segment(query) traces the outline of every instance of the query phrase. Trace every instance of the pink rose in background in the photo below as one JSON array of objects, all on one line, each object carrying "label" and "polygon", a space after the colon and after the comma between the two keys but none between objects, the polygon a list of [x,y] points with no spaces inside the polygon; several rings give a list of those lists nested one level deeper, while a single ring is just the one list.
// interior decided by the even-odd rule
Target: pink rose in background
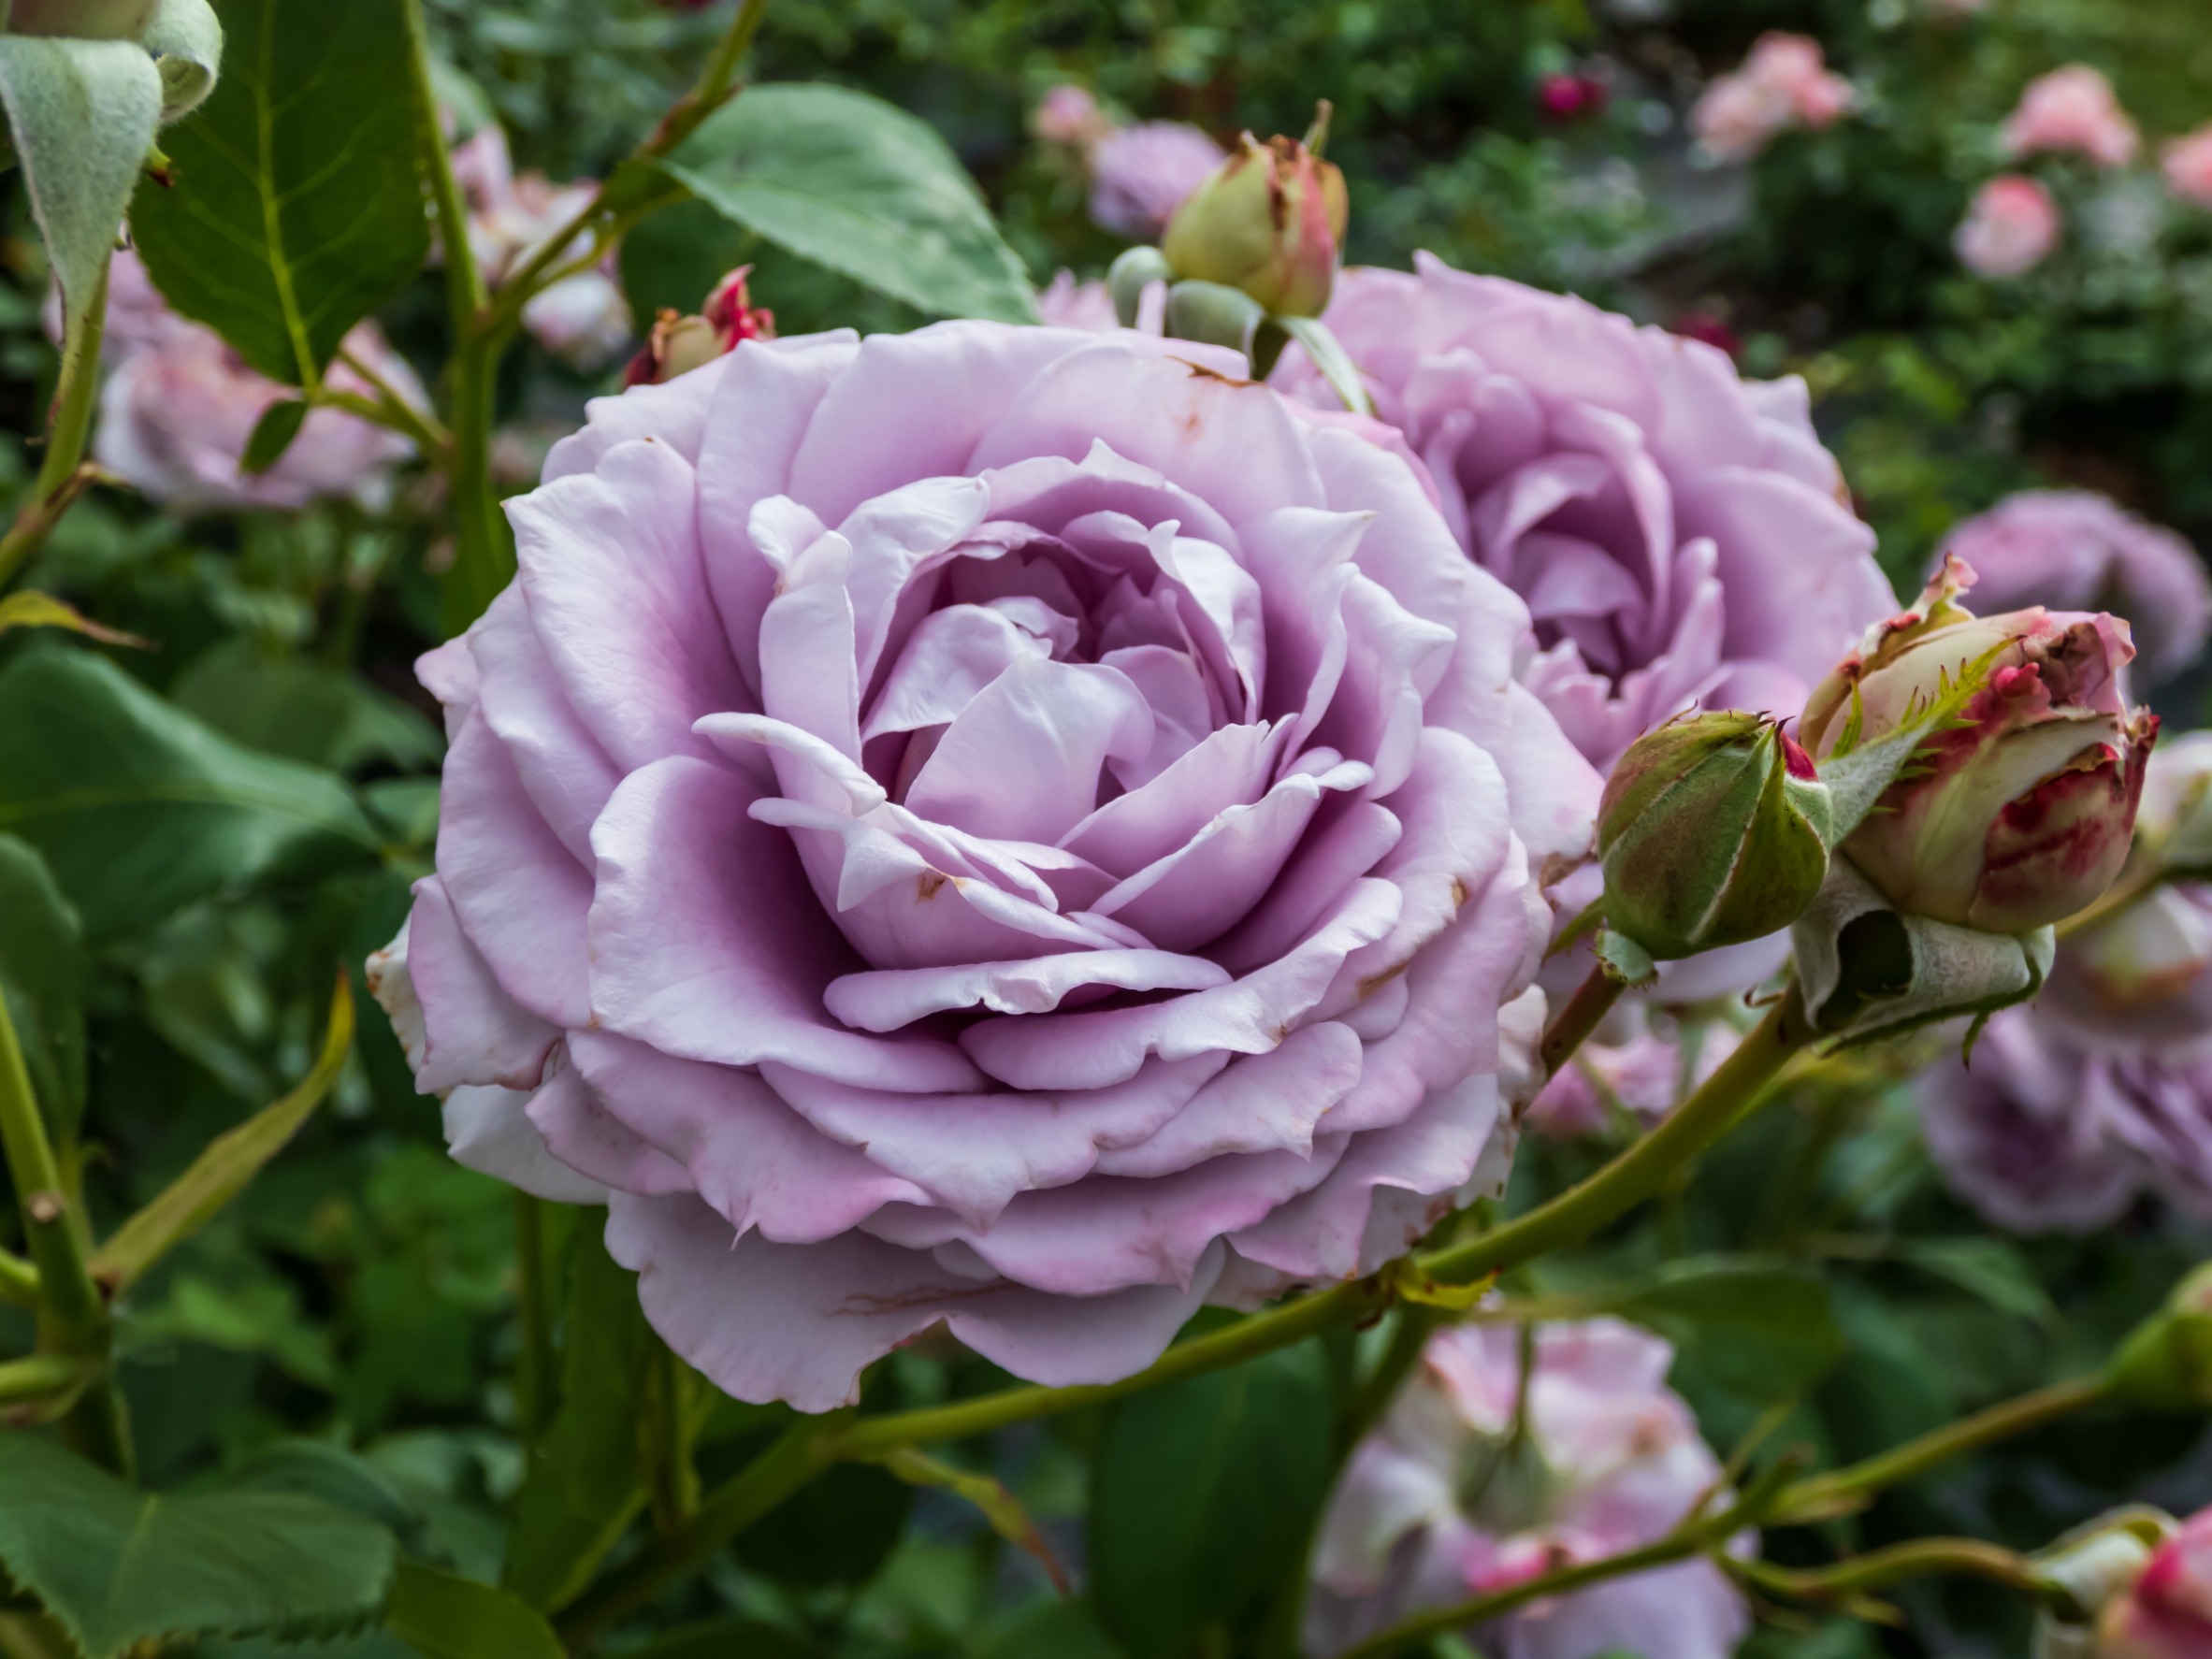
[{"label": "pink rose in background", "polygon": [[[1587,305],[1496,278],[1466,275],[1424,253],[1412,274],[1359,267],[1342,272],[1325,319],[1366,376],[1380,414],[1424,464],[1450,526],[1471,559],[1527,599],[1537,631],[1521,680],[1602,772],[1636,737],[1694,705],[1789,714],[1801,706],[1810,685],[1897,603],[1872,555],[1875,536],[1843,502],[1839,469],[1814,434],[1801,381],[1745,382],[1722,352]],[[1275,382],[1325,408],[1333,397],[1300,351],[1290,350]]]},{"label": "pink rose in background", "polygon": [[[2048,983],[2031,1005],[1998,1014],[1973,1052],[1971,1068],[1948,1060],[1922,1079],[1919,1097],[1929,1145],[1949,1184],[1982,1214],[2012,1231],[2087,1233],[2110,1222],[2146,1192],[2155,1192],[2194,1217],[2212,1219],[2212,887],[2181,881],[2159,886],[2104,919],[2062,939]],[[2170,739],[2152,752],[2138,823],[2146,844],[2160,843],[2212,774],[2212,732]]]},{"label": "pink rose in background", "polygon": [[1039,317],[1047,325],[1107,333],[1119,325],[1112,297],[1104,281],[1077,281],[1073,273],[1063,268],[1056,273],[1052,281],[1037,294],[1036,301]]},{"label": "pink rose in background", "polygon": [[2105,1607],[2098,1623],[2095,1659],[2200,1659],[2212,1652],[2212,1508],[2197,1513],[2158,1547],[2132,1587]]},{"label": "pink rose in background", "polygon": [[2017,173],[1993,178],[1980,188],[1953,237],[1954,250],[1966,268],[1986,279],[2000,280],[2019,276],[2041,263],[2058,247],[2062,228],[2059,209],[2050,193],[2039,180]]},{"label": "pink rose in background", "polygon": [[[1661,1538],[1719,1481],[1722,1470],[1685,1404],[1665,1385],[1673,1352],[1668,1342],[1613,1319],[1540,1327],[1522,1435],[1512,1434],[1520,1384],[1519,1332],[1502,1324],[1440,1330],[1378,1431],[1356,1449],[1323,1517],[1314,1553],[1306,1639],[1316,1654],[1338,1653],[1410,1615],[1504,1588],[1560,1565],[1618,1554]],[[1595,1659],[1615,1652],[1664,1652],[1667,1659],[1728,1659],[1751,1625],[1741,1593],[1711,1562],[1694,1560],[1617,1579],[1529,1606],[1480,1633],[1484,1648],[1508,1659]]]},{"label": "pink rose in background", "polygon": [[1135,240],[1157,240],[1177,209],[1226,158],[1225,151],[1202,130],[1182,123],[1149,122],[1109,131],[1094,142],[1089,154],[1092,183],[1090,214],[1101,227]]},{"label": "pink rose in background", "polygon": [[[1524,1127],[1549,1137],[1562,1139],[1602,1133],[1609,1126],[1615,1104],[1629,1113],[1647,1128],[1656,1123],[1716,1070],[1741,1039],[1737,1030],[1717,1019],[1704,1019],[1686,1029],[1668,1013],[1654,1010],[1642,998],[1621,1002],[1561,1072],[1550,1079],[1524,1115]],[[1548,996],[1568,994],[1572,984],[1554,989],[1552,974],[1541,978]],[[1574,964],[1578,972],[1587,972],[1579,958]]]},{"label": "pink rose in background", "polygon": [[2075,64],[2053,70],[2031,82],[2000,131],[2000,144],[2006,154],[2018,158],[2042,153],[2077,153],[2106,168],[2126,166],[2135,155],[2139,141],[2137,126],[2119,105],[2110,82],[2102,72],[2087,65]]},{"label": "pink rose in background", "polygon": [[[110,262],[110,303],[94,457],[163,507],[185,512],[258,509],[296,511],[321,499],[352,499],[373,509],[388,499],[392,471],[415,453],[406,438],[336,409],[313,410],[277,465],[257,476],[241,473],[239,463],[255,426],[271,403],[298,395],[250,368],[216,333],[169,310],[135,252],[122,249]],[[342,349],[361,360],[411,402],[423,406],[427,397],[412,368],[392,350],[373,323],[365,322],[347,334]],[[368,396],[373,387],[340,359],[326,375],[334,388]],[[49,304],[48,329],[60,336],[59,305]]]},{"label": "pink rose in background", "polygon": [[521,574],[468,633],[421,660],[453,731],[436,864],[376,980],[461,1161],[551,1196],[607,1195],[611,1252],[640,1274],[645,1312],[675,1349],[729,1392],[819,1410],[854,1398],[865,1364],[935,1324],[1019,1375],[1048,1383],[1110,1380],[1147,1364],[1195,1309],[1370,1271],[1502,1173],[1543,1009],[1530,985],[1548,926],[1535,861],[1586,843],[1596,777],[1511,680],[1525,607],[1462,555],[1409,465],[1386,449],[1244,381],[1241,357],[1188,341],[959,322],[862,341],[846,333],[746,344],[664,384],[595,402],[534,493],[512,501]]},{"label": "pink rose in background", "polygon": [[[531,257],[591,199],[597,184],[585,179],[556,186],[539,172],[513,173],[504,132],[490,125],[453,149],[453,166],[469,206],[470,248],[487,283],[495,287]],[[571,275],[534,296],[524,308],[524,327],[546,351],[582,369],[600,368],[626,352],[632,339],[632,320],[616,279],[615,257],[612,252],[595,267]],[[563,256],[581,255],[589,244],[579,237]]]},{"label": "pink rose in background", "polygon": [[1783,132],[1798,129],[1819,130],[1831,125],[1853,108],[1857,97],[1849,81],[1826,69],[1822,46],[1814,39],[1800,35],[1771,31],[1760,38],[1737,70],[1713,78],[1690,111],[1690,128],[1704,151],[1717,160],[1741,163],[1752,160]]},{"label": "pink rose in background", "polygon": [[2152,680],[2164,679],[2190,666],[2212,636],[2212,582],[2191,544],[2180,535],[2133,515],[2105,496],[2087,490],[2036,490],[2018,493],[1954,528],[1944,543],[1943,554],[1961,556],[1977,574],[1973,596],[1978,609],[2001,612],[2034,603],[2063,610],[2105,609],[2129,620],[2140,660]]},{"label": "pink rose in background", "polygon": [[1110,131],[1112,124],[1088,89],[1064,83],[1049,88],[1033,113],[1031,126],[1035,135],[1048,142],[1086,149]]},{"label": "pink rose in background", "polygon": [[2163,175],[2172,193],[2180,199],[2201,207],[2212,207],[2212,124],[2207,124],[2164,146],[2161,162]]}]

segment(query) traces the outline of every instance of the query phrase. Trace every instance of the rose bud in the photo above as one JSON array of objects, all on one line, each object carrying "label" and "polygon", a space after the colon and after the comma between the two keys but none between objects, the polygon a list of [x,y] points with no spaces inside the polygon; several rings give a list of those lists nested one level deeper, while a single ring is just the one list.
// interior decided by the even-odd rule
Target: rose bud
[{"label": "rose bud", "polygon": [[1272,314],[1318,317],[1329,300],[1348,219],[1348,195],[1340,170],[1314,152],[1326,131],[1326,104],[1305,141],[1278,137],[1263,144],[1247,132],[1238,148],[1178,209],[1165,233],[1162,249],[1175,275],[1241,289]]},{"label": "rose bud", "polygon": [[1598,846],[1604,873],[1607,924],[1661,961],[1766,936],[1791,924],[1812,901],[1827,873],[1830,799],[1805,751],[1763,715],[1727,710],[1684,717],[1645,735],[1630,746],[1612,773],[1600,802]]},{"label": "rose bud", "polygon": [[772,339],[774,336],[773,311],[749,305],[746,282],[752,267],[746,265],[728,273],[708,295],[701,313],[682,315],[670,307],[661,309],[647,339],[625,369],[622,383],[625,388],[661,383],[711,362],[748,339]]},{"label": "rose bud", "polygon": [[2177,1532],[2160,1545],[2132,1586],[2105,1608],[2099,1623],[2095,1659],[2198,1659],[2212,1652],[2212,1508],[2185,1521]]},{"label": "rose bud", "polygon": [[1821,763],[1918,723],[1947,703],[1914,758],[1843,845],[1852,862],[1899,911],[1990,933],[2023,934],[2077,913],[2105,892],[2126,858],[2157,718],[2128,706],[2124,669],[2134,654],[2126,623],[2104,613],[2053,613],[2035,607],[1978,619],[1957,601],[1973,579],[1971,568],[1952,558],[1912,610],[1876,627],[1858,652],[1814,691],[1800,722],[1800,739]]},{"label": "rose bud", "polygon": [[2161,1308],[2134,1329],[2115,1352],[2106,1371],[2106,1393],[2114,1400],[2153,1410],[2190,1414],[2212,1408],[2212,1263],[2186,1275]]},{"label": "rose bud", "polygon": [[2106,1514],[2073,1530],[2031,1558],[2035,1583],[2046,1598],[2037,1619],[2033,1649],[2034,1659],[2097,1659],[2096,1624],[2099,1615],[2135,1583],[2158,1549],[2175,1533],[2176,1523],[2161,1510],[2139,1505]]}]

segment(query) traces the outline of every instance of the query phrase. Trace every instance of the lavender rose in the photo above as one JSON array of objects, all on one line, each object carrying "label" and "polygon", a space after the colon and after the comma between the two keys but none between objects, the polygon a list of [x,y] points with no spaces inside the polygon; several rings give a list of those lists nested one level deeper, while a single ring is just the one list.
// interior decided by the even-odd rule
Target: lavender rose
[{"label": "lavender rose", "polygon": [[[1413,274],[1358,267],[1340,274],[1325,320],[1366,376],[1378,410],[1425,463],[1450,524],[1472,559],[1527,599],[1540,649],[1523,675],[1586,756],[1605,771],[1637,736],[1692,706],[1795,714],[1814,677],[1897,605],[1872,555],[1875,537],[1843,504],[1838,468],[1814,434],[1801,381],[1743,382],[1722,352],[1566,298],[1496,278],[1469,276],[1422,254]],[[1277,382],[1323,407],[1335,400],[1302,353],[1291,349]]]},{"label": "lavender rose", "polygon": [[1183,123],[1149,122],[1110,130],[1093,142],[1088,155],[1092,182],[1089,207],[1091,216],[1102,228],[1136,240],[1152,240],[1163,233],[1178,209],[1223,162],[1226,152],[1203,130]]},{"label": "lavender rose", "polygon": [[2106,609],[2129,621],[2142,668],[2155,681],[2183,671],[2200,655],[2212,632],[2212,581],[2187,539],[2129,512],[2105,496],[2087,490],[2021,491],[1952,529],[1942,552],[1961,556],[1978,576],[1975,597],[1981,610],[1994,612],[2037,603],[2058,610]]},{"label": "lavender rose", "polygon": [[[319,499],[350,498],[374,508],[388,498],[393,469],[414,454],[407,439],[339,410],[315,409],[277,464],[258,476],[242,473],[239,464],[256,424],[271,404],[296,394],[249,367],[212,331],[169,310],[136,254],[124,249],[111,258],[107,379],[100,393],[94,454],[98,462],[159,504],[182,512],[261,509],[297,511]],[[342,348],[417,405],[427,401],[419,379],[370,322],[349,332]],[[368,396],[373,388],[340,357],[326,375],[333,388]],[[59,337],[59,305],[49,305],[49,330]]]},{"label": "lavender rose", "polygon": [[512,503],[521,575],[466,636],[422,659],[453,732],[436,865],[377,981],[464,1161],[554,1196],[608,1195],[610,1250],[639,1273],[646,1313],[676,1349],[732,1394],[818,1410],[850,1399],[868,1362],[936,1323],[1012,1371],[1049,1384],[1107,1380],[1148,1363],[1194,1309],[1372,1270],[1501,1167],[1542,1008],[1530,986],[1548,923],[1531,868],[1586,844],[1596,778],[1511,675],[1526,610],[1460,553],[1404,461],[1242,379],[1242,359],[1187,342],[958,322],[895,338],[752,341],[685,376],[596,403],[534,493]]},{"label": "lavender rose", "polygon": [[[1613,1319],[1539,1328],[1527,1388],[1520,1388],[1519,1332],[1504,1325],[1439,1331],[1380,1430],[1357,1449],[1323,1518],[1314,1555],[1307,1641],[1315,1653],[1337,1653],[1415,1612],[1501,1590],[1560,1565],[1606,1558],[1658,1540],[1720,1484],[1722,1471],[1684,1402],[1665,1386],[1673,1350],[1667,1342]],[[1728,1659],[1750,1626],[1742,1595],[1712,1563],[1692,1559],[1536,1603],[1484,1630],[1485,1649],[1510,1659],[1596,1659],[1617,1652],[1653,1652],[1654,1634],[1664,1632],[1666,1659]]]}]

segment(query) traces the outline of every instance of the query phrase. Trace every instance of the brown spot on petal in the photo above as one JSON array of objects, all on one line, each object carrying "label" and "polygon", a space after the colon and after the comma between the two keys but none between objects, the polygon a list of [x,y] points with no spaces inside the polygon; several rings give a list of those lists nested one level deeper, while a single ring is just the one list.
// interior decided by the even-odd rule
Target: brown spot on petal
[{"label": "brown spot on petal", "polygon": [[1193,378],[1213,381],[1233,387],[1249,387],[1259,383],[1250,380],[1228,375],[1203,364],[1178,357],[1171,359],[1184,366]]},{"label": "brown spot on petal", "polygon": [[1463,879],[1455,875],[1452,882],[1453,903],[1455,912],[1466,905],[1470,896],[1468,888]]},{"label": "brown spot on petal", "polygon": [[931,868],[920,873],[917,879],[918,896],[920,901],[927,902],[933,899],[950,878],[947,874]]},{"label": "brown spot on petal", "polygon": [[1410,966],[1410,959],[1381,973],[1364,977],[1357,982],[1358,996],[1363,1000],[1392,981],[1405,974]]}]

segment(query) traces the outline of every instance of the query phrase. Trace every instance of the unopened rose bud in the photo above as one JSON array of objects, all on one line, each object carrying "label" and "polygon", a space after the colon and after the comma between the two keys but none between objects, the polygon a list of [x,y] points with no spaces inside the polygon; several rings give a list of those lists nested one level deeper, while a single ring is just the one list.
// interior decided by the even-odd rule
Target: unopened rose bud
[{"label": "unopened rose bud", "polygon": [[1703,714],[1670,723],[1637,740],[1617,763],[1603,793],[1598,815],[1598,850],[1604,872],[1607,924],[1659,960],[1673,959],[1765,936],[1791,924],[1812,902],[1827,871],[1830,799],[1804,751],[1765,716],[1732,711]]},{"label": "unopened rose bud", "polygon": [[1163,238],[1162,251],[1177,277],[1239,288],[1273,314],[1317,317],[1325,307],[1333,287],[1348,218],[1348,197],[1341,171],[1312,151],[1325,128],[1326,106],[1306,141],[1279,137],[1263,144],[1247,132],[1236,151],[1178,209]]},{"label": "unopened rose bud", "polygon": [[746,284],[751,266],[730,271],[709,293],[701,313],[685,315],[666,307],[659,312],[645,343],[624,369],[624,387],[662,383],[715,360],[747,340],[774,338],[773,311],[750,306]]},{"label": "unopened rose bud", "polygon": [[22,36],[59,36],[94,39],[137,39],[157,10],[157,0],[15,0],[12,8],[0,7],[6,14],[5,32]]},{"label": "unopened rose bud", "polygon": [[2212,1508],[2192,1517],[2156,1549],[2132,1586],[2106,1607],[2098,1622],[2094,1659],[2202,1659],[2212,1652]]},{"label": "unopened rose bud", "polygon": [[1877,627],[1861,649],[1813,693],[1800,725],[1804,743],[1822,763],[1942,713],[1908,765],[1843,845],[1850,860],[1899,911],[1990,933],[2022,934],[2076,914],[2105,892],[2126,859],[2157,718],[2127,705],[2125,668],[2134,655],[2126,624],[2109,615],[2028,609],[1978,619],[1957,601],[1973,573],[1953,558],[1915,609]]},{"label": "unopened rose bud", "polygon": [[2117,1401],[2153,1410],[2185,1413],[2212,1409],[2212,1264],[2206,1264],[2183,1278],[2160,1310],[2142,1322],[2120,1345],[2105,1372],[2106,1393]]},{"label": "unopened rose bud", "polygon": [[2176,1522],[2163,1512],[2143,1506],[2106,1514],[2073,1531],[2031,1559],[2036,1585],[2045,1598],[2036,1627],[2031,1659],[2097,1659],[2097,1624],[2100,1614],[2135,1583],[2160,1546],[2176,1531]]}]

